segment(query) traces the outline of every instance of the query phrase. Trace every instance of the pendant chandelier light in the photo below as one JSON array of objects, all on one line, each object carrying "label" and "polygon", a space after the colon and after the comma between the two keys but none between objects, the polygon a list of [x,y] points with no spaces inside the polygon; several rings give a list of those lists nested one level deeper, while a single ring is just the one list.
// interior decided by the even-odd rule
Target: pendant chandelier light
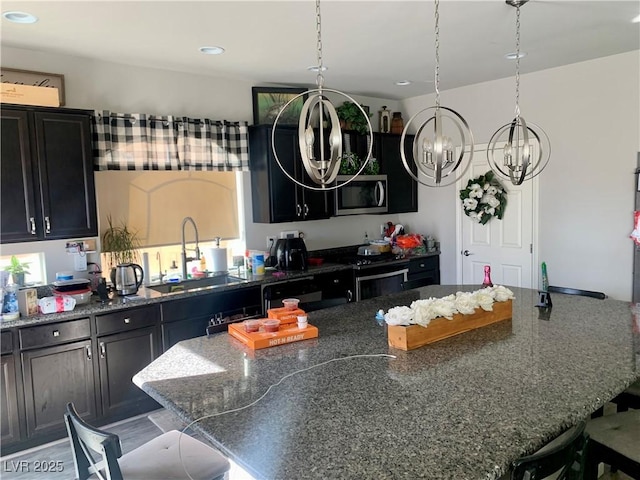
[{"label": "pendant chandelier light", "polygon": [[491,137],[487,151],[487,156],[490,167],[499,176],[509,180],[515,185],[521,185],[524,181],[532,178],[541,173],[548,163],[550,156],[550,140],[542,128],[532,123],[527,123],[520,114],[519,101],[520,73],[520,7],[529,0],[506,0],[507,4],[516,8],[516,82],[515,105],[515,118],[509,123],[499,128]]},{"label": "pendant chandelier light", "polygon": [[[316,0],[317,65],[318,72],[316,79],[317,89],[312,89],[295,96],[283,106],[276,117],[273,125],[271,143],[275,160],[282,171],[291,181],[306,189],[322,191],[337,189],[353,181],[366,167],[370,159],[373,147],[372,130],[368,115],[356,100],[347,94],[337,90],[324,88],[322,46],[320,0]],[[360,110],[367,122],[368,148],[367,155],[360,168],[351,178],[339,184],[335,183],[340,168],[343,148],[342,141],[342,132],[336,110],[331,102],[324,94],[329,93],[345,98],[356,105]],[[304,96],[308,96],[302,107],[298,123],[298,138],[299,148],[304,169],[315,185],[309,185],[297,179],[284,168],[278,157],[276,146],[276,132],[279,120],[291,103]],[[317,141],[312,123],[318,118]],[[325,137],[328,141],[329,152],[326,152]],[[328,119],[328,124],[325,128],[323,119]]]},{"label": "pendant chandelier light", "polygon": [[[473,136],[467,122],[459,113],[454,110],[440,105],[439,76],[439,0],[435,0],[435,83],[436,105],[422,110],[410,118],[402,132],[400,149],[403,163],[406,170],[413,179],[422,184],[431,187],[447,186],[456,182],[464,173],[472,160],[474,148]],[[405,153],[405,139],[412,126],[416,125],[416,133],[413,141],[410,160],[414,163],[417,169],[417,176],[411,169]]]}]

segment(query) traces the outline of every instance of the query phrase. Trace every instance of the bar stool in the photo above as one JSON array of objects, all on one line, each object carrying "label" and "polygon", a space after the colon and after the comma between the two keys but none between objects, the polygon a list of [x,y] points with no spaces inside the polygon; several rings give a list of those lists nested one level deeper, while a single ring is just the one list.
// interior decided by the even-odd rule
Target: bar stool
[{"label": "bar stool", "polygon": [[117,435],[97,429],[86,423],[77,413],[72,403],[68,403],[64,417],[71,443],[77,479],[86,480],[94,475],[109,480],[222,480],[230,467],[229,461],[217,451],[192,437],[174,430],[163,434],[135,449],[123,455],[121,449],[120,441]]},{"label": "bar stool", "polygon": [[528,480],[552,478],[556,480],[582,479],[583,465],[583,457],[586,440],[585,433],[585,422],[583,421],[563,433],[529,456],[522,457],[514,461],[510,480]]},{"label": "bar stool", "polygon": [[585,470],[585,480],[593,480],[597,479],[599,463],[604,463],[611,466],[612,471],[619,470],[635,478],[640,478],[640,410],[630,410],[611,415],[607,415],[593,419],[587,424],[586,431],[589,437],[587,447]]}]

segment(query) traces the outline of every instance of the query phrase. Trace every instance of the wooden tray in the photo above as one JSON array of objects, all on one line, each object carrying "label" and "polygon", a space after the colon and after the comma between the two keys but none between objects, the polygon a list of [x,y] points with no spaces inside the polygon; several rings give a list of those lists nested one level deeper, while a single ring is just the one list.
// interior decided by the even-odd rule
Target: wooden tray
[{"label": "wooden tray", "polygon": [[242,322],[229,324],[228,329],[228,333],[252,349],[261,349],[285,344],[304,340],[318,337],[318,328],[308,324],[305,329],[298,328],[297,324],[281,326],[279,332],[264,332],[262,329],[258,332],[246,332]]},{"label": "wooden tray", "polygon": [[469,315],[455,314],[452,320],[444,318],[433,319],[426,328],[419,325],[399,326],[388,325],[388,342],[390,346],[404,350],[412,350],[444,339],[459,334],[495,323],[512,319],[512,299],[504,302],[497,302],[493,304],[493,311],[485,311],[480,308],[476,309],[475,313]]}]

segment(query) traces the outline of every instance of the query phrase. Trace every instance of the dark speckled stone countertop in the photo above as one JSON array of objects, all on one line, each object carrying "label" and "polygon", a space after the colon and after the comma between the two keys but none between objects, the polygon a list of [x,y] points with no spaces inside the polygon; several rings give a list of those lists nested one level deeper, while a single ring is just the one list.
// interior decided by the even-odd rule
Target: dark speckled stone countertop
[{"label": "dark speckled stone countertop", "polygon": [[[388,347],[386,329],[373,321],[376,310],[409,304],[417,298],[440,297],[466,287],[432,286],[310,313],[309,322],[319,328],[319,338],[252,352],[226,333],[179,342],[133,378],[135,383],[169,410],[188,422],[202,418],[194,426],[222,451],[257,478],[290,480],[301,479],[495,479],[507,472],[511,461],[533,451],[613,398],[640,375],[640,329],[627,302],[554,294],[550,320],[538,320],[537,291],[515,289],[513,319],[469,332],[408,352]],[[242,410],[226,413],[251,404]]]},{"label": "dark speckled stone countertop", "polygon": [[[13,327],[21,327],[43,323],[62,321],[85,317],[94,314],[101,314],[128,308],[196,296],[217,292],[240,289],[263,284],[293,280],[311,276],[315,274],[326,273],[353,268],[348,265],[326,263],[316,267],[311,267],[306,271],[277,272],[270,269],[263,275],[256,276],[242,272],[238,273],[233,269],[229,274],[240,279],[239,281],[226,284],[169,293],[159,293],[151,287],[141,287],[135,296],[119,296],[111,293],[109,301],[103,303],[98,299],[97,295],[93,295],[89,303],[77,306],[74,310],[66,312],[47,314],[42,314],[9,321],[3,320],[0,324],[1,330]],[[175,285],[188,285],[189,282],[182,282]]]}]

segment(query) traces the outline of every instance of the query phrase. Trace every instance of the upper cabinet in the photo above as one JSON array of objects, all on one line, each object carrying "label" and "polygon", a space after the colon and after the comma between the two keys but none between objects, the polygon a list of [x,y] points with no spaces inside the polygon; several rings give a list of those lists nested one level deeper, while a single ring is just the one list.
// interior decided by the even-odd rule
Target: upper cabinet
[{"label": "upper cabinet", "polygon": [[[253,217],[255,223],[274,223],[324,219],[329,218],[333,210],[333,199],[331,191],[325,192],[303,188],[286,176],[277,163],[272,150],[272,127],[264,125],[250,127],[249,132]],[[297,128],[280,128],[276,130],[275,143],[278,158],[283,167],[298,181],[311,186],[311,181],[303,167],[299,150]]]},{"label": "upper cabinet", "polygon": [[[374,133],[374,146],[377,158],[380,163],[381,172],[387,174],[388,188],[388,213],[395,213],[418,212],[418,184],[407,172],[402,161],[400,150],[401,135]],[[410,152],[412,148],[413,136],[407,136],[405,139],[405,152]],[[409,166],[415,175],[417,171],[415,164],[408,158]]]},{"label": "upper cabinet", "polygon": [[90,112],[82,110],[3,106],[1,113],[1,194],[0,239],[2,243],[94,236],[98,235],[91,139]]},{"label": "upper cabinet", "polygon": [[[407,172],[403,164],[400,151],[401,135],[397,134],[373,133],[373,139],[372,156],[380,163],[380,174],[387,175],[387,195],[388,213],[418,212],[418,184]],[[356,153],[361,159],[365,159],[368,151],[367,141],[368,136],[351,133],[348,137],[350,150]],[[405,152],[411,152],[414,135],[408,135],[405,139]],[[409,166],[416,175],[417,169],[412,161]]]}]

